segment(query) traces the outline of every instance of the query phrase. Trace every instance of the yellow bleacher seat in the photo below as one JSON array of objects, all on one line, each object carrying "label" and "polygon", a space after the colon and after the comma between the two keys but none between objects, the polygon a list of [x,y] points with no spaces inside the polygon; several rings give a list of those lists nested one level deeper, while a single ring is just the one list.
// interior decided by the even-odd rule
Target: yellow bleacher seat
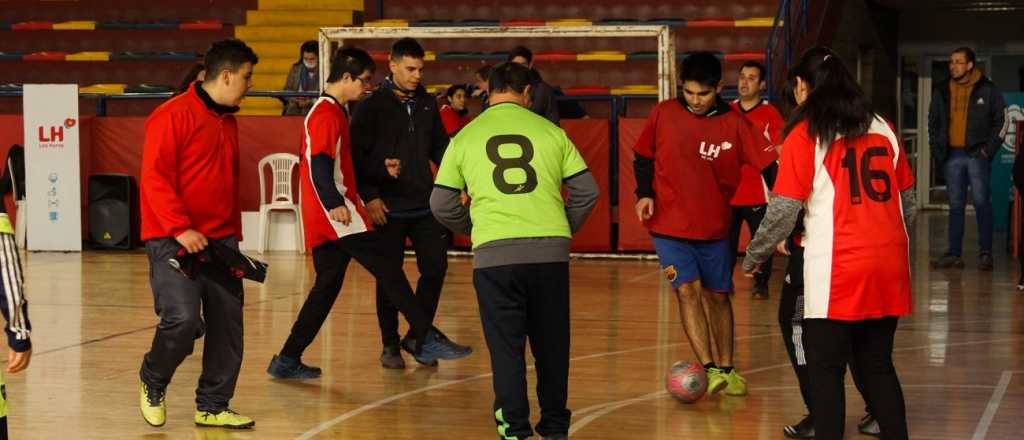
[{"label": "yellow bleacher seat", "polygon": [[619,51],[587,51],[589,52],[580,53],[577,57],[578,61],[626,61],[626,53]]},{"label": "yellow bleacher seat", "polygon": [[364,27],[408,27],[409,25],[408,21],[403,19],[383,19],[381,20],[377,20],[369,21],[364,24]]},{"label": "yellow bleacher seat", "polygon": [[735,20],[735,27],[772,27],[774,24],[774,17],[752,17],[754,18],[740,19]]},{"label": "yellow bleacher seat", "polygon": [[654,85],[648,85],[644,84],[642,85],[627,85],[616,87],[611,89],[611,94],[616,95],[658,95],[658,87]]},{"label": "yellow bleacher seat", "polygon": [[94,30],[96,25],[96,21],[67,21],[65,22],[56,23],[52,26],[54,30]]},{"label": "yellow bleacher seat", "polygon": [[593,24],[591,20],[587,19],[577,18],[571,18],[567,19],[550,20],[547,23],[548,26],[590,26]]},{"label": "yellow bleacher seat", "polygon": [[69,54],[65,57],[65,61],[109,61],[110,56],[110,52],[100,51],[86,51],[84,52],[80,52]]},{"label": "yellow bleacher seat", "polygon": [[90,93],[112,95],[118,95],[123,94],[127,84],[95,84],[93,85],[79,88],[79,93]]},{"label": "yellow bleacher seat", "polygon": [[425,51],[424,61],[432,61],[436,60],[436,53],[432,51]]}]

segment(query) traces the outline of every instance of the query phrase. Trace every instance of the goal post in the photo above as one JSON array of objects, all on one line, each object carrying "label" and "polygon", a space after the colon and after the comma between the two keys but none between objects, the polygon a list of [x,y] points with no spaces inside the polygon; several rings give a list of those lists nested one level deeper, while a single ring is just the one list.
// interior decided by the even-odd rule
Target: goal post
[{"label": "goal post", "polygon": [[566,26],[462,27],[325,27],[320,29],[319,37],[321,90],[324,90],[329,73],[333,47],[343,45],[351,40],[388,39],[397,39],[408,37],[420,39],[470,38],[493,39],[510,37],[525,38],[616,38],[657,38],[657,84],[659,101],[676,97],[676,64],[675,39],[671,28],[666,25],[623,25],[621,26]]}]

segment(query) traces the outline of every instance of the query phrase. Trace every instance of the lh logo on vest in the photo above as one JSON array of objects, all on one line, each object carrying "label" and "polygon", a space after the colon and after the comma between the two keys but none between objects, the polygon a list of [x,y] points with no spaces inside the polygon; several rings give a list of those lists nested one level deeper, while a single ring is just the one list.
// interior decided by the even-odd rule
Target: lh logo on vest
[{"label": "lh logo on vest", "polygon": [[723,142],[720,146],[702,141],[699,151],[702,158],[709,161],[715,160],[719,155],[721,151],[730,150],[733,145],[729,142]]}]

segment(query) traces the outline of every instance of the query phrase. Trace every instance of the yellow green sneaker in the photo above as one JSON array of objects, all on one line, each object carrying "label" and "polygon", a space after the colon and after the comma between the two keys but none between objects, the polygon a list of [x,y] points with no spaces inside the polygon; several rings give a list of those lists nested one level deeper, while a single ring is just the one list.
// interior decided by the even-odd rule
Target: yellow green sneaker
[{"label": "yellow green sneaker", "polygon": [[150,425],[155,427],[159,427],[164,425],[166,421],[166,413],[165,390],[159,390],[148,386],[144,383],[140,383],[140,407],[141,413],[145,421]]},{"label": "yellow green sneaker", "polygon": [[255,423],[253,419],[239,414],[230,409],[226,408],[217,413],[199,410],[195,412],[195,424],[199,426],[210,427],[221,427],[231,429],[245,429],[252,428]]},{"label": "yellow green sneaker", "polygon": [[727,376],[722,369],[713,367],[706,370],[706,373],[708,380],[707,394],[715,394],[723,390],[727,385]]},{"label": "yellow green sneaker", "polygon": [[725,394],[729,396],[744,396],[748,394],[746,381],[734,368],[726,377],[727,386],[725,388]]}]

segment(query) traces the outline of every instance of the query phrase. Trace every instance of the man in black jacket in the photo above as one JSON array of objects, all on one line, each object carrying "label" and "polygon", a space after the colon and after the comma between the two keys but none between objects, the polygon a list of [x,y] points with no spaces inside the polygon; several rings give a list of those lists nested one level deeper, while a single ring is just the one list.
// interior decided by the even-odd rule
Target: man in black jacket
[{"label": "man in black jacket", "polygon": [[1001,91],[975,67],[976,55],[970,48],[962,47],[953,51],[949,60],[950,79],[939,83],[933,91],[928,123],[930,147],[936,164],[941,164],[945,176],[950,207],[948,234],[949,247],[947,253],[931,263],[934,268],[963,268],[962,249],[967,191],[970,186],[972,203],[975,207],[979,231],[979,270],[993,270],[992,237],[993,223],[990,181],[991,161],[997,154],[1002,143],[1000,132],[1004,124],[1006,107]]},{"label": "man in black jacket", "polygon": [[[416,288],[417,300],[433,322],[447,269],[447,251],[451,238],[450,232],[434,219],[428,206],[433,184],[433,176],[430,162],[439,165],[449,141],[435,99],[427,93],[421,83],[425,52],[416,40],[404,37],[392,45],[389,65],[391,73],[380,87],[358,105],[351,120],[351,140],[360,197],[364,200],[368,214],[376,229],[385,239],[381,252],[391,256],[391,262],[401,268],[404,256],[404,246],[407,238],[412,242],[420,275]],[[406,368],[399,349],[412,353],[417,343],[408,336],[400,340],[398,332],[398,311],[378,285],[376,294],[377,312],[384,347],[381,357],[382,367],[395,369]],[[401,169],[398,179],[390,178],[384,165],[386,159],[400,159]],[[439,333],[442,340],[454,350],[470,352],[470,348],[455,344]]]},{"label": "man in black jacket", "polygon": [[530,110],[537,114],[546,118],[557,126],[560,121],[560,116],[554,87],[544,81],[540,74],[533,66],[533,55],[531,50],[523,46],[517,46],[510,51],[508,57],[508,61],[520,64],[526,66],[530,69],[531,76],[530,81],[531,89],[529,94],[530,102]]}]

